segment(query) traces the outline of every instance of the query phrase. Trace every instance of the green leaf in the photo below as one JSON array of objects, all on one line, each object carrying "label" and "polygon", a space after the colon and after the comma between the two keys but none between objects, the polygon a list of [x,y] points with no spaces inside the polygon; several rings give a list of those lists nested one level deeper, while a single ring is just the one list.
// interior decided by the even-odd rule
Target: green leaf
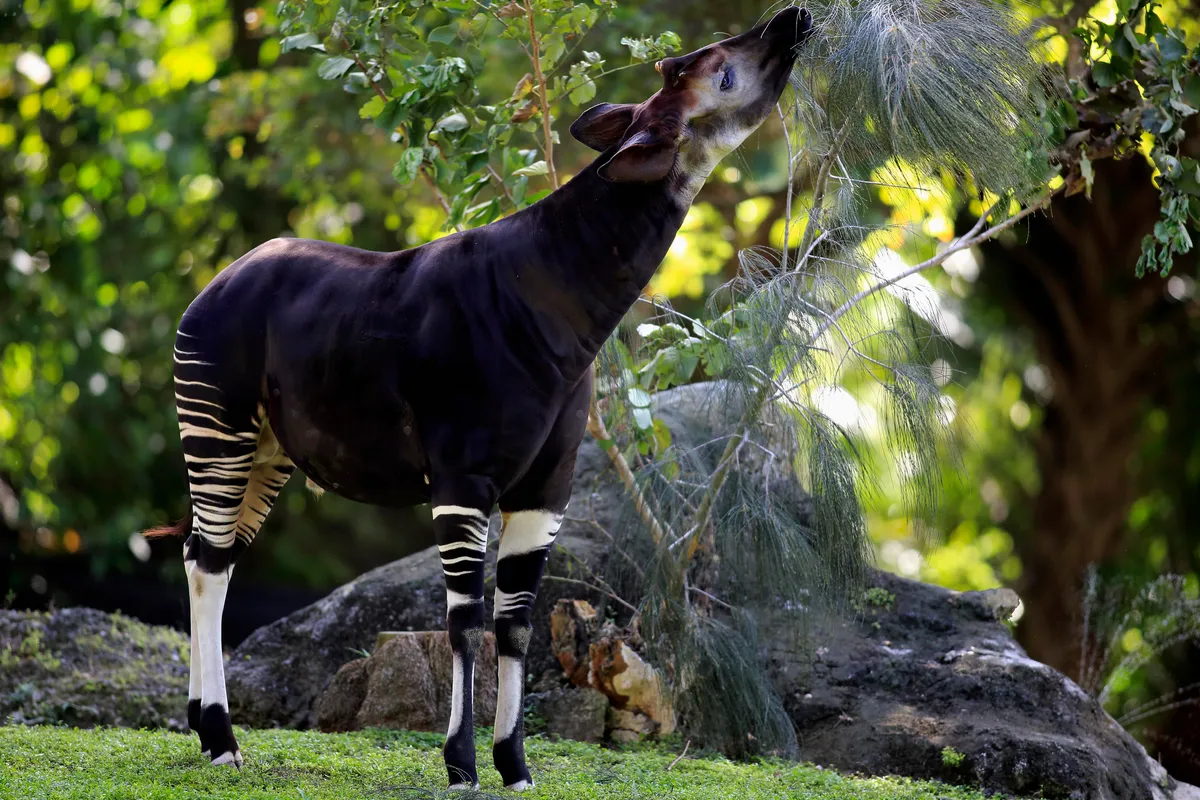
[{"label": "green leaf", "polygon": [[451,132],[456,132],[464,130],[469,124],[465,115],[460,112],[455,112],[441,119],[435,126],[436,130]]},{"label": "green leaf", "polygon": [[649,338],[655,334],[659,329],[660,326],[652,323],[642,323],[637,326],[636,331],[638,335],[644,338]]},{"label": "green leaf", "polygon": [[571,102],[577,105],[582,105],[592,100],[596,94],[596,87],[594,82],[590,78],[579,85],[569,93],[568,97]]},{"label": "green leaf", "polygon": [[640,388],[629,388],[627,393],[630,403],[634,406],[640,408],[645,408],[649,406],[651,402],[651,397],[648,392]]},{"label": "green leaf", "polygon": [[1080,170],[1085,182],[1085,193],[1089,200],[1094,182],[1094,171],[1092,163],[1085,153],[1087,152],[1082,152],[1080,159]]},{"label": "green leaf", "polygon": [[359,117],[365,119],[375,119],[385,107],[385,100],[381,97],[377,95],[369,99],[359,110]]},{"label": "green leaf", "polygon": [[549,171],[547,163],[543,160],[539,160],[528,166],[515,170],[512,174],[516,176],[536,176],[547,175]]},{"label": "green leaf", "polygon": [[1180,162],[1182,169],[1182,173],[1179,178],[1174,181],[1175,188],[1194,197],[1200,197],[1200,163],[1195,159],[1181,157]]},{"label": "green leaf", "polygon": [[467,153],[464,162],[464,169],[467,174],[471,174],[483,169],[487,166],[490,154],[488,150],[481,150],[473,152]]},{"label": "green leaf", "polygon": [[319,77],[329,80],[334,80],[342,78],[356,63],[353,59],[345,57],[333,57],[325,60],[318,69],[318,73]]},{"label": "green leaf", "polygon": [[451,45],[458,38],[459,26],[455,23],[446,25],[431,30],[427,38],[429,42],[446,45]]},{"label": "green leaf", "polygon": [[682,354],[676,365],[675,378],[674,384],[683,384],[689,381],[699,363],[699,355],[690,352]]},{"label": "green leaf", "polygon": [[406,149],[397,162],[393,169],[393,177],[404,186],[410,184],[416,177],[424,161],[424,150],[420,147],[411,147]]},{"label": "green leaf", "polygon": [[501,209],[498,197],[468,209],[465,216],[473,225],[480,226],[485,225],[495,220],[499,215]]},{"label": "green leaf", "polygon": [[280,41],[280,49],[282,53],[298,50],[312,49],[317,50],[323,50],[324,46],[320,44],[318,37],[313,33],[304,33],[286,37]]},{"label": "green leaf", "polygon": [[1113,86],[1118,80],[1116,73],[1111,63],[1101,61],[1095,63],[1092,70],[1092,76],[1097,86],[1104,88]]},{"label": "green leaf", "polygon": [[1167,33],[1159,33],[1154,36],[1154,40],[1159,50],[1160,55],[1164,63],[1171,64],[1182,61],[1187,54],[1187,49],[1186,44],[1175,37]]},{"label": "green leaf", "polygon": [[672,438],[669,427],[660,418],[653,421],[653,434],[655,442],[655,449],[657,453],[661,453],[671,446]]},{"label": "green leaf", "polygon": [[1190,116],[1198,112],[1197,110],[1188,104],[1176,99],[1171,99],[1169,103],[1171,107],[1184,116]]},{"label": "green leaf", "polygon": [[386,131],[393,131],[405,121],[408,110],[404,103],[404,98],[393,98],[384,105],[375,121],[377,127]]},{"label": "green leaf", "polygon": [[653,418],[651,412],[646,408],[634,408],[632,414],[633,421],[636,427],[641,430],[646,430],[652,428],[653,424]]}]

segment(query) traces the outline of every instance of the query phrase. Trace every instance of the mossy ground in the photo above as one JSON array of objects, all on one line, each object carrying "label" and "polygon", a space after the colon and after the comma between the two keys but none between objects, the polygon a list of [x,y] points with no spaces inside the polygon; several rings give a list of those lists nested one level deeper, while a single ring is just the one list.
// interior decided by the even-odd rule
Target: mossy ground
[{"label": "mossy ground", "polygon": [[[244,769],[214,768],[200,755],[196,737],[170,732],[106,728],[86,730],[52,727],[0,726],[0,797],[48,800],[180,800],[191,798],[210,800],[335,800],[464,797],[441,791],[444,779],[439,735],[386,731],[336,735],[278,730],[237,730],[246,761]],[[811,766],[780,762],[736,763],[717,758],[686,758],[667,771],[677,753],[666,747],[637,746],[615,751],[591,745],[531,737],[527,755],[538,786],[526,797],[568,800],[620,798],[670,798],[681,800],[784,798],[795,800],[982,800],[983,795],[958,787],[888,778],[847,777]],[[507,796],[490,764],[490,737],[483,730],[476,742],[484,792]]]},{"label": "mossy ground", "polygon": [[186,635],[169,628],[147,625],[120,614],[108,614],[91,609],[71,608],[48,613],[0,610],[0,723],[57,724],[84,727],[103,725],[182,729],[187,694],[189,642]]}]

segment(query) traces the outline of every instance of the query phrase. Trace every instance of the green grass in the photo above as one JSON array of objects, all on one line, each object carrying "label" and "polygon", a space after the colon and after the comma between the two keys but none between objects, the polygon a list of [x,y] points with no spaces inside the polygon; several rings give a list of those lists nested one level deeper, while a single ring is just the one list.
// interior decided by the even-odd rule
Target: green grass
[{"label": "green grass", "polygon": [[[403,798],[449,798],[455,795],[441,791],[444,781],[439,735],[385,731],[335,735],[277,730],[237,730],[246,762],[243,770],[211,767],[199,752],[196,737],[158,731],[0,726],[0,798],[26,800],[180,800],[187,797],[220,800]],[[737,799],[784,798],[791,800],[981,800],[982,795],[963,788],[888,778],[851,778],[811,766],[780,762],[736,763],[716,758],[684,759],[668,772],[676,753],[664,747],[639,746],[618,751],[590,745],[530,737],[527,756],[538,787],[524,796],[568,800],[619,798]],[[490,739],[482,735],[477,741],[483,791],[515,797],[503,789],[490,763]]]}]

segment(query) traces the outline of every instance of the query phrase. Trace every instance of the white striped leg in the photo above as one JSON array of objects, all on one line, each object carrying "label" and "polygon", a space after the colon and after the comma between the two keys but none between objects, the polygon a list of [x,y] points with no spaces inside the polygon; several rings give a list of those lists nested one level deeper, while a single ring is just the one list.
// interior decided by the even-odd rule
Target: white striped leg
[{"label": "white striped leg", "polygon": [[549,550],[562,521],[563,513],[545,510],[525,510],[505,514],[497,567],[494,618],[499,663],[497,708],[494,732],[493,760],[505,784],[509,789],[518,791],[533,787],[533,782],[525,762],[523,742],[523,690],[525,674],[525,658],[532,630],[531,614]]},{"label": "white striped leg", "polygon": [[[238,523],[259,444],[262,415],[261,406],[236,413],[229,411],[223,391],[211,381],[212,363],[199,353],[177,345],[175,358],[176,400],[183,449],[188,472],[192,512],[192,534],[185,546],[185,568],[187,572],[192,619],[193,667],[189,696],[189,721],[200,735],[202,751],[208,753],[214,764],[242,764],[242,758],[231,728],[224,682],[221,641],[221,619],[233,562],[249,540],[245,537],[239,542]],[[199,681],[198,712],[195,691],[195,682]],[[180,343],[189,336],[180,331]]]},{"label": "white striped leg", "polygon": [[[189,659],[190,665],[188,703],[187,709],[189,730],[200,734],[200,717],[202,705],[202,670],[195,603],[190,597],[190,588],[189,591],[190,627],[190,652]],[[208,755],[210,751],[205,739],[201,736],[201,749],[203,754]]]},{"label": "white striped leg", "polygon": [[231,728],[223,669],[223,656],[221,640],[221,622],[232,566],[220,573],[210,573],[203,570],[195,560],[185,561],[194,620],[193,639],[198,643],[201,684],[201,707],[197,727],[202,743],[202,748],[210,757],[214,765],[232,765],[240,768],[243,760]]},{"label": "white striped leg", "polygon": [[447,593],[447,625],[453,657],[452,705],[444,756],[451,788],[470,788],[478,786],[473,735],[473,686],[475,659],[483,634],[484,612],[483,593],[484,561],[488,535],[488,510],[442,503],[433,507],[434,527],[442,563]]}]

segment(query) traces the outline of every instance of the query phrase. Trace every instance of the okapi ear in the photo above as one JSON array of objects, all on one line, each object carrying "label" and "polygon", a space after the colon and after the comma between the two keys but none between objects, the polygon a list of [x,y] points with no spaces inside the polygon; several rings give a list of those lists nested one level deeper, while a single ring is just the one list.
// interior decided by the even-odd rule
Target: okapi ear
[{"label": "okapi ear", "polygon": [[601,103],[586,110],[570,127],[570,132],[578,141],[599,152],[604,152],[619,141],[632,122],[636,106],[629,104],[617,104]]},{"label": "okapi ear", "polygon": [[625,142],[621,147],[598,171],[601,177],[614,182],[651,182],[660,180],[666,177],[674,165],[678,147],[674,141],[669,141],[660,135],[645,131],[640,131]]}]

